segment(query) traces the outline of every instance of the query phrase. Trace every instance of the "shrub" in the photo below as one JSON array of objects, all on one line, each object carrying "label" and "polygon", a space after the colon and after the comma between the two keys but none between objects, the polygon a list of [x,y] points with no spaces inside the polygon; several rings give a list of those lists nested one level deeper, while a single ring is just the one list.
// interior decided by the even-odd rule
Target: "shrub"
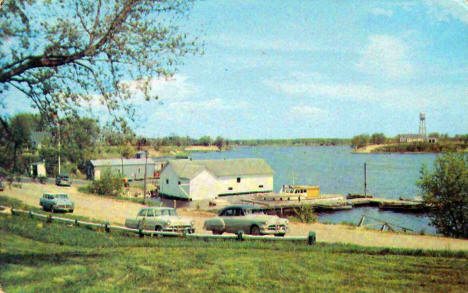
[{"label": "shrub", "polygon": [[42,175],[37,177],[39,178],[38,179],[41,184],[45,184],[47,180],[47,177]]},{"label": "shrub", "polygon": [[468,155],[460,153],[448,153],[439,157],[434,163],[434,167],[433,171],[428,171],[424,165],[421,169],[421,177],[417,184],[420,188],[423,194],[423,199],[425,204],[430,207],[428,214],[431,219],[432,224],[436,227],[439,232],[447,236],[468,238]]},{"label": "shrub", "polygon": [[314,223],[318,221],[318,217],[314,212],[314,208],[310,205],[301,205],[301,207],[299,208],[294,209],[294,217],[303,223]]},{"label": "shrub", "polygon": [[113,173],[109,170],[105,170],[100,179],[92,182],[88,187],[89,192],[94,193],[101,195],[112,196],[116,196],[116,197],[121,195],[123,191],[124,185],[122,175]]}]

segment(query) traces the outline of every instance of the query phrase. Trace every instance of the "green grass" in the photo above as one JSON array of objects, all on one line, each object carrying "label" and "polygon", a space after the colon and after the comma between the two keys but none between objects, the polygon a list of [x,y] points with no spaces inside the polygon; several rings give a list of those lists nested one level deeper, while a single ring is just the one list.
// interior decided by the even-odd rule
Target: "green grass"
[{"label": "green grass", "polygon": [[0,205],[6,206],[13,207],[16,209],[19,209],[31,211],[43,214],[51,214],[55,216],[66,218],[76,219],[86,221],[91,221],[101,223],[105,223],[105,221],[100,220],[92,218],[76,215],[72,213],[55,213],[45,212],[41,207],[31,206],[26,204],[20,200],[6,196],[0,196]]},{"label": "green grass", "polygon": [[132,234],[99,232],[57,223],[47,223],[24,216],[0,215],[0,282],[5,292],[97,292],[158,292],[264,292],[361,291],[429,291],[433,292],[468,291],[468,276],[466,272],[468,257],[466,252],[373,248],[367,248],[351,245],[317,243],[314,247],[299,243],[251,241],[206,241],[169,238],[139,238]]}]

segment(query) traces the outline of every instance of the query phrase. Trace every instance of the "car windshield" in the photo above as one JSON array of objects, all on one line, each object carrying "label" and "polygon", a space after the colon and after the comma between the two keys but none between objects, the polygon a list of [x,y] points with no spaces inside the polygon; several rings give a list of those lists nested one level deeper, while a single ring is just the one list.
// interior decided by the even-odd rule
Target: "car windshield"
[{"label": "car windshield", "polygon": [[246,209],[245,211],[246,215],[251,214],[265,214],[264,211],[256,209]]},{"label": "car windshield", "polygon": [[173,209],[164,209],[162,210],[161,211],[161,215],[164,216],[177,216],[177,212]]}]

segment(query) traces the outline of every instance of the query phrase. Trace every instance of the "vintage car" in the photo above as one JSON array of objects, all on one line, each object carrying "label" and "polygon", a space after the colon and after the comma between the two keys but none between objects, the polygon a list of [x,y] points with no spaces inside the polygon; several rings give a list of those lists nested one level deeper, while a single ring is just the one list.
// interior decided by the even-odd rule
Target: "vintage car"
[{"label": "vintage car", "polygon": [[195,229],[192,219],[178,216],[176,211],[174,208],[164,207],[145,207],[140,209],[136,217],[137,218],[127,218],[125,222],[125,226],[129,228],[138,229],[152,230],[157,231],[174,231],[179,232],[186,231],[189,233],[194,233]]},{"label": "vintage car", "polygon": [[74,203],[68,198],[67,194],[56,194],[46,193],[40,198],[40,202],[39,204],[43,207],[44,211],[50,211],[55,212],[59,211],[70,212],[72,213],[74,210]]},{"label": "vintage car", "polygon": [[66,174],[60,174],[56,176],[56,185],[61,186],[71,186],[71,178]]},{"label": "vintage car", "polygon": [[211,219],[206,220],[203,227],[207,230],[211,230],[213,234],[220,235],[225,232],[235,233],[242,231],[247,234],[258,235],[267,235],[284,236],[287,230],[288,220],[280,218],[276,216],[266,215],[260,208],[253,205],[237,205],[225,207],[220,211],[218,216]]}]

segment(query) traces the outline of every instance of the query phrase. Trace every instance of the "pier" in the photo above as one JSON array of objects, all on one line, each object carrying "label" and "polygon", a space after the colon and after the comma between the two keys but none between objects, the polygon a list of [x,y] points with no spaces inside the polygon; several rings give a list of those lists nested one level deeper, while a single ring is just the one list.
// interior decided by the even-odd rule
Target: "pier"
[{"label": "pier", "polygon": [[308,205],[318,212],[333,212],[347,210],[357,207],[368,206],[377,207],[381,210],[390,210],[395,212],[420,213],[426,212],[428,208],[422,201],[415,200],[397,199],[375,198],[369,195],[362,196],[354,195],[346,198],[342,195],[336,194],[324,194],[314,198],[293,197],[276,194],[271,194],[267,195],[260,195],[240,200],[243,202],[257,205],[266,212],[273,213],[283,216],[294,214],[294,210]]}]

